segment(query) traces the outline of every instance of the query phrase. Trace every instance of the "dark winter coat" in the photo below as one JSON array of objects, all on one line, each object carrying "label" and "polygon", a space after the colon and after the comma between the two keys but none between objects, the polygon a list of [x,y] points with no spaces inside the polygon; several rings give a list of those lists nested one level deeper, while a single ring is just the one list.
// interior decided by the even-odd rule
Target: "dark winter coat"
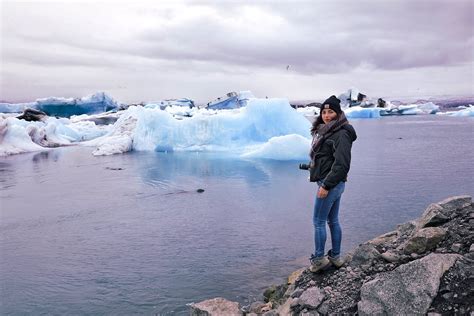
[{"label": "dark winter coat", "polygon": [[347,175],[350,168],[352,143],[356,140],[357,136],[355,131],[351,124],[346,124],[327,138],[318,150],[310,164],[310,182],[321,182],[323,188],[329,190],[342,181],[347,181]]}]

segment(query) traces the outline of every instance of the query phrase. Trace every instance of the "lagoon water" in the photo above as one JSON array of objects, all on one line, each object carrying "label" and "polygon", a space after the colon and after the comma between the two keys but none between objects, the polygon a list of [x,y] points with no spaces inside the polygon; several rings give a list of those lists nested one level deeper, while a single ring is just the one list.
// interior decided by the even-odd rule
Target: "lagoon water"
[{"label": "lagoon water", "polygon": [[[107,157],[92,157],[91,148],[70,147],[0,159],[0,314],[29,314],[107,314],[122,315],[139,314],[154,315],[189,314],[186,304],[218,296],[244,303],[260,298],[265,286],[282,282],[289,273],[305,265],[313,247],[312,214],[315,186],[307,181],[307,172],[298,169],[298,161],[246,160],[209,153],[171,153],[139,152]],[[453,195],[474,194],[473,119],[430,115],[352,121],[360,138],[354,143],[352,167],[342,202],[343,251],[347,251],[366,240],[393,229],[398,224],[419,217],[428,204]]]}]

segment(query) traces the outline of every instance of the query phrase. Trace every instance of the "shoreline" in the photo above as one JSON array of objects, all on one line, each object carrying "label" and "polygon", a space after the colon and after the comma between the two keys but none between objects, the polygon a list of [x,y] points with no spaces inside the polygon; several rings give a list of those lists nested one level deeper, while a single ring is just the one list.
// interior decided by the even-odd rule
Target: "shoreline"
[{"label": "shoreline", "polygon": [[286,282],[267,288],[263,294],[264,300],[255,302],[247,306],[221,298],[214,298],[190,305],[192,315],[298,315],[357,314],[361,315],[382,314],[433,313],[437,315],[448,313],[468,314],[474,311],[474,289],[470,285],[474,263],[474,207],[471,196],[464,195],[451,197],[428,206],[420,218],[398,225],[395,230],[386,233],[361,244],[345,256],[346,263],[338,270],[332,267],[318,274],[309,273],[308,267],[299,269],[289,275]]}]

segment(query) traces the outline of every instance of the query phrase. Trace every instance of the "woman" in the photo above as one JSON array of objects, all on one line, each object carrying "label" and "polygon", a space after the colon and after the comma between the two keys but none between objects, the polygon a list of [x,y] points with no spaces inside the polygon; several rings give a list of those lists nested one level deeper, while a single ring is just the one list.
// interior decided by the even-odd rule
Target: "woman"
[{"label": "woman", "polygon": [[[310,181],[318,183],[318,188],[313,217],[315,246],[315,252],[311,257],[311,272],[317,272],[332,264],[338,268],[344,263],[340,255],[342,233],[338,218],[339,208],[342,193],[344,192],[345,184],[350,167],[352,142],[357,138],[355,130],[349,123],[340,106],[340,100],[333,95],[322,104],[319,116],[313,124],[311,131],[313,138],[310,155],[311,159],[310,168]],[[329,226],[331,235],[332,247],[327,256],[324,256],[326,237],[326,221]]]}]

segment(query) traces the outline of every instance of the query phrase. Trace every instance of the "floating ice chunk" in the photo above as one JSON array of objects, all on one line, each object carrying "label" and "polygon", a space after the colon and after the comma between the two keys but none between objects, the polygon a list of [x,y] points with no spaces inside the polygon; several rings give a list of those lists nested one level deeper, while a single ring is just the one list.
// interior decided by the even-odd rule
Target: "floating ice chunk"
[{"label": "floating ice chunk", "polygon": [[432,102],[426,102],[428,103],[417,104],[417,114],[436,114],[440,109],[440,107]]},{"label": "floating ice chunk", "polygon": [[278,160],[297,160],[308,159],[308,154],[311,142],[311,139],[295,134],[275,137],[270,138],[267,142],[262,145],[258,145],[254,148],[250,148],[240,156],[244,158],[262,158]]},{"label": "floating ice chunk", "polygon": [[5,119],[0,117],[1,132],[0,141],[0,155],[7,155],[27,152],[41,150],[47,148],[70,145],[74,143],[100,136],[107,132],[106,127],[98,127],[92,122],[82,122],[72,124],[69,120],[64,118],[60,119],[49,117],[44,121],[37,121],[31,122],[18,119],[14,117],[9,117]]},{"label": "floating ice chunk", "polygon": [[345,114],[347,118],[380,118],[380,112],[383,108],[366,108],[358,106],[354,106],[356,107],[352,107],[344,109]]},{"label": "floating ice chunk", "polygon": [[[133,136],[132,136],[136,126],[137,120],[137,113],[141,111],[150,111],[141,107],[132,106],[123,112],[115,124],[108,129],[110,129],[108,133],[92,140],[81,143],[84,146],[91,146],[98,147],[93,151],[93,155],[97,156],[118,154],[130,151],[132,150]],[[163,111],[159,110],[149,110],[152,111],[157,111],[167,113]]]},{"label": "floating ice chunk", "polygon": [[313,117],[318,116],[320,112],[320,108],[313,106],[309,106],[311,107],[300,107],[296,109],[297,112],[302,114],[306,117],[309,118]]},{"label": "floating ice chunk", "polygon": [[462,117],[474,117],[474,106],[472,105],[468,105],[470,106],[466,108],[461,110],[450,113],[451,116]]},{"label": "floating ice chunk", "polygon": [[37,134],[41,132],[33,124],[32,127],[28,129],[23,125],[18,123],[18,119],[11,117],[6,119],[0,118],[0,156],[4,156],[28,152],[43,150],[43,147],[33,142],[32,137],[42,138]]},{"label": "floating ice chunk", "polygon": [[168,151],[172,150],[211,151],[228,151],[242,153],[246,146],[265,143],[272,137],[293,134],[298,134],[305,137],[309,137],[310,122],[299,114],[291,107],[286,99],[250,99],[246,107],[233,110],[216,111],[214,115],[206,115],[206,112],[199,111],[192,117],[181,120],[176,120],[167,112],[154,109],[137,108],[138,119],[133,138],[133,145],[135,150],[151,150]]}]

